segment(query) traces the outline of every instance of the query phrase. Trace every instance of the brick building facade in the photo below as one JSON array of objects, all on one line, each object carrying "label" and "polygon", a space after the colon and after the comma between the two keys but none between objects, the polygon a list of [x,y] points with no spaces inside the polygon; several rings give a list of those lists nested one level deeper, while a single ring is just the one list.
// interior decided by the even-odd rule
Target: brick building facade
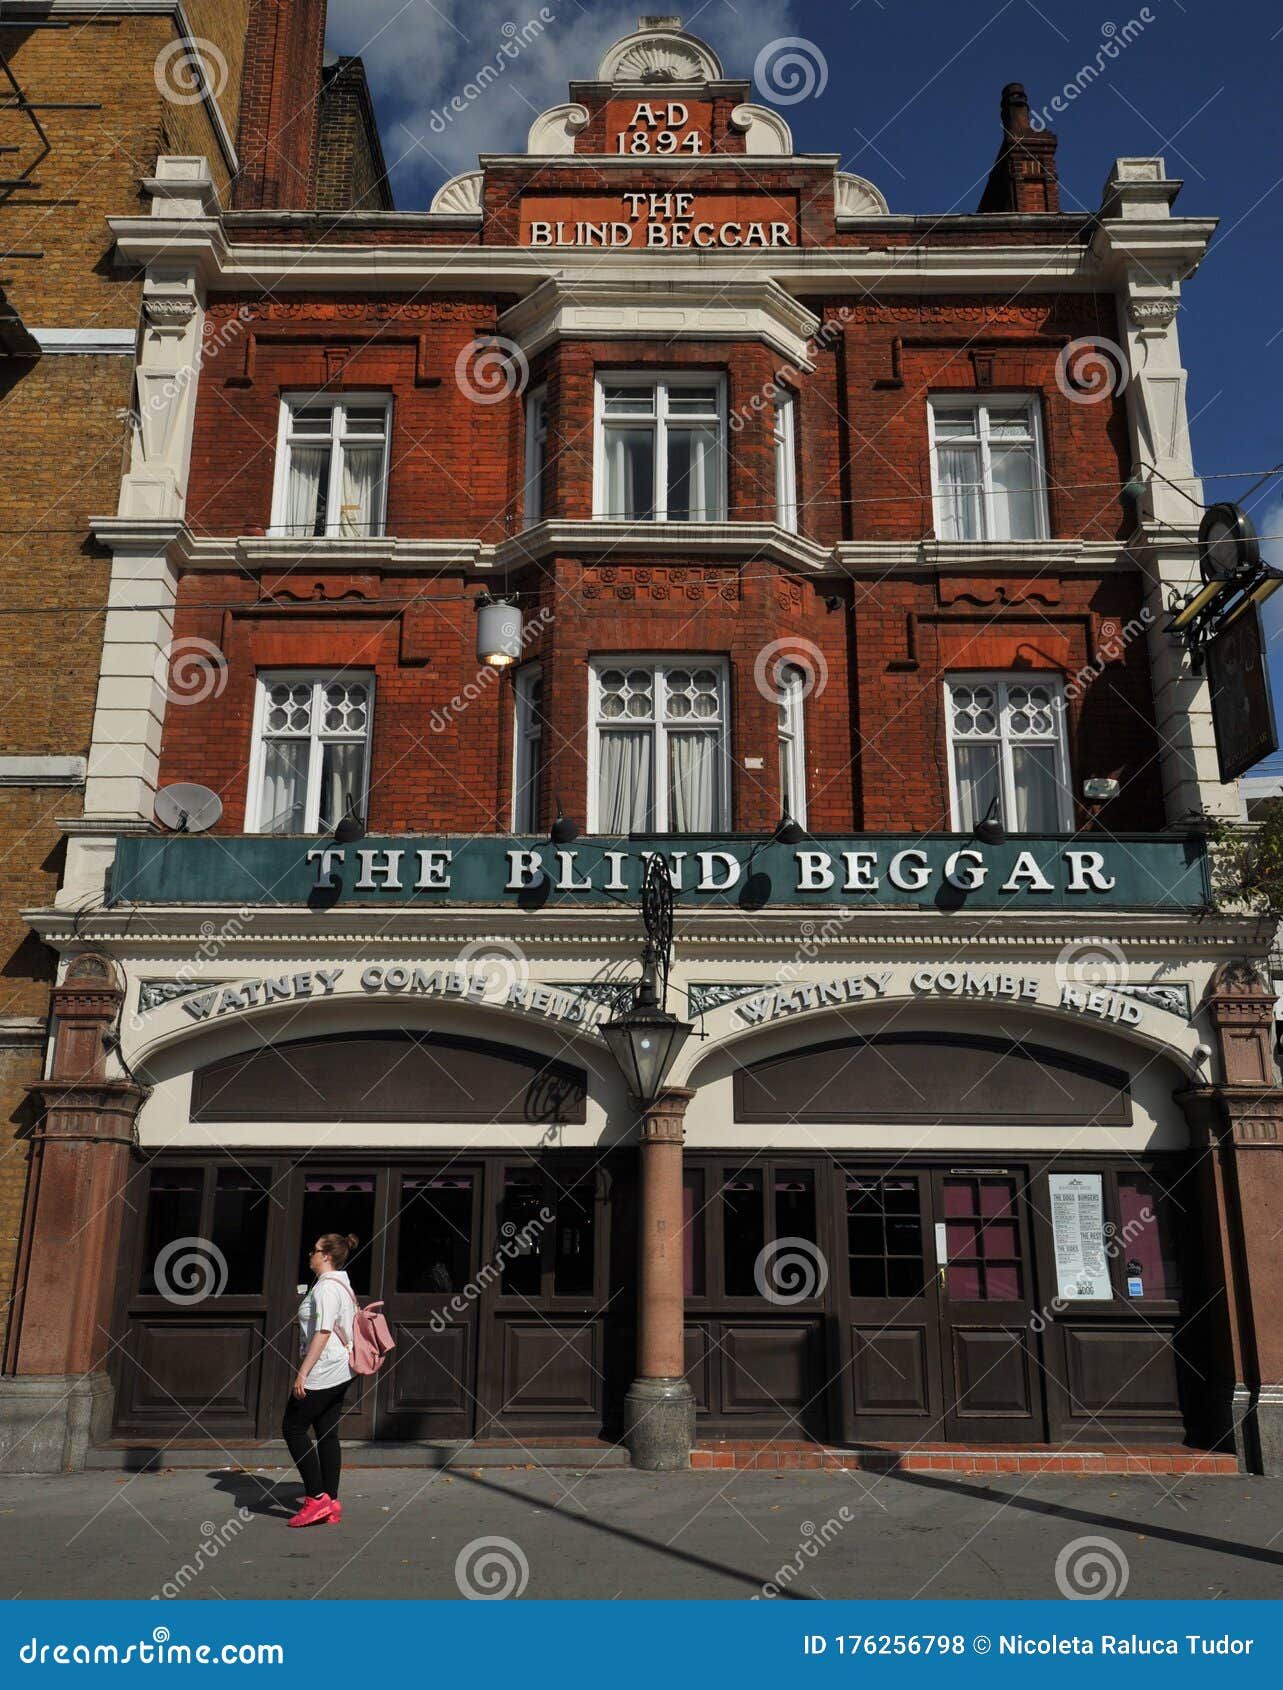
[{"label": "brick building facade", "polygon": [[[91,518],[116,509],[122,472],[139,426],[133,370],[140,337],[161,319],[142,312],[144,285],[139,267],[118,257],[107,219],[148,205],[146,182],[160,157],[201,158],[210,203],[231,204],[239,170],[237,140],[247,29],[252,16],[276,9],[257,0],[191,0],[182,8],[41,1],[7,6],[0,27],[5,185],[0,190],[0,318],[0,417],[5,432],[6,473],[0,499],[5,535],[0,571],[5,611],[0,672],[8,707],[0,756],[0,810],[6,842],[0,881],[0,948],[5,986],[0,999],[0,1342],[8,1326],[33,1130],[40,1118],[29,1088],[43,1075],[56,957],[33,933],[22,912],[50,904],[60,884],[68,835],[78,827],[95,710],[112,560],[90,533]],[[346,190],[368,192],[371,164],[382,165],[368,105],[324,140],[316,167],[333,205],[347,206]],[[348,61],[347,82],[364,87],[359,61]],[[323,6],[312,23],[323,31]]]},{"label": "brick building facade", "polygon": [[[98,1460],[192,1436],[234,1450],[270,1442],[288,1384],[299,1245],[320,1227],[358,1233],[357,1289],[384,1295],[402,1337],[395,1362],[351,1404],[348,1434],[393,1441],[623,1437],[641,1467],[723,1457],[716,1440],[1032,1447],[1043,1458],[1279,1465],[1282,1357],[1271,1334],[1270,1217],[1281,1189],[1263,927],[1210,906],[1199,814],[1237,809],[1217,778],[1206,690],[1164,630],[1167,597],[1199,577],[1176,307],[1214,225],[1177,216],[1161,159],[1118,159],[1094,215],[1060,211],[1054,138],[1032,132],[1022,90],[1003,92],[1000,152],[975,214],[902,215],[830,155],[797,155],[786,123],[673,20],[646,20],[531,128],[526,154],[486,156],[417,215],[328,211],[305,126],[264,146],[321,40],[304,5],[278,8],[279,54],[251,38],[256,163],[226,219],[198,159],[163,160],[151,215],[114,217],[115,251],[165,303],[174,345],[141,349],[137,392],[161,394],[165,419],[124,475],[117,515],[94,523],[113,568],[85,810],[57,897],[30,918],[65,966],[45,1106],[107,1195],[85,1313],[53,1293],[61,1165],[28,1213],[24,1299],[5,1384],[88,1377]],[[612,1058],[653,986],[689,1031],[653,1085]],[[160,828],[154,795],[200,784],[221,801],[200,839]],[[654,868],[674,890],[672,972]],[[74,1041],[82,1028],[118,1030],[119,1048]],[[642,894],[653,945],[640,964]]]}]

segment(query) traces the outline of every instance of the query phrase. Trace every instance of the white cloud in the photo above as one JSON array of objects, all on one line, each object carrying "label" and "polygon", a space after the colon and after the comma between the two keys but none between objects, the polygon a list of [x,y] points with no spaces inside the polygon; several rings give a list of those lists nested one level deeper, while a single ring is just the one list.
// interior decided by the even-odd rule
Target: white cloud
[{"label": "white cloud", "polygon": [[[435,187],[450,176],[475,167],[478,152],[524,151],[528,126],[539,113],[566,100],[569,80],[592,80],[606,47],[637,28],[638,9],[626,4],[585,4],[578,0],[330,0],[327,45],[335,51],[362,56],[380,117],[382,139],[400,208],[424,209]],[[710,42],[730,76],[751,77],[756,53],[767,42],[790,31],[790,0],[710,0],[687,18],[691,31]],[[484,82],[473,99],[464,92],[481,73]],[[461,113],[450,106],[456,98],[467,102]]]}]

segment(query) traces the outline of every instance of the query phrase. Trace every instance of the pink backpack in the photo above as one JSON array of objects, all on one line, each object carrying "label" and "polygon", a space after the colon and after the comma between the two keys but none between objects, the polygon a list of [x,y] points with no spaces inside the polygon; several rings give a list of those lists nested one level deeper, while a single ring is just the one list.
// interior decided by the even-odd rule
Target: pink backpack
[{"label": "pink backpack", "polygon": [[355,1311],[352,1322],[351,1340],[349,1346],[349,1363],[355,1375],[373,1375],[381,1366],[386,1354],[396,1347],[385,1315],[381,1312],[383,1305],[381,1299],[362,1308],[349,1286],[343,1285],[353,1300]]}]

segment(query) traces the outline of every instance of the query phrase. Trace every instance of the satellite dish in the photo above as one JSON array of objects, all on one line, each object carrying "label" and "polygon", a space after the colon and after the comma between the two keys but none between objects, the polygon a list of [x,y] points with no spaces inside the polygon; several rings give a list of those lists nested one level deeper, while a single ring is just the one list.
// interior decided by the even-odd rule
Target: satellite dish
[{"label": "satellite dish", "polygon": [[201,833],[215,825],[222,815],[221,799],[210,789],[195,783],[176,783],[157,791],[154,803],[154,811],[157,818],[165,828],[172,832],[185,833]]}]

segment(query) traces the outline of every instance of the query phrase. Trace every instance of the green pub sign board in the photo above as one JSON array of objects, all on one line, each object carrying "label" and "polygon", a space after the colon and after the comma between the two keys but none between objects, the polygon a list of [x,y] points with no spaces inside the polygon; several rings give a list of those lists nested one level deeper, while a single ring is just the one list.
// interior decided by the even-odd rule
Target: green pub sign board
[{"label": "green pub sign board", "polygon": [[278,835],[168,837],[128,835],[118,839],[109,893],[111,904],[304,905],[317,897],[318,882],[333,875],[331,897],[343,905],[404,906],[478,905],[536,909],[546,904],[609,905],[636,900],[647,855],[657,852],[666,860],[676,893],[690,903],[735,908],[849,906],[961,910],[1194,910],[1207,906],[1209,887],[1205,845],[1199,838],[1164,835],[1020,836],[993,847],[961,835],[816,837],[799,846],[764,844],[744,836],[582,839],[569,848],[554,847],[545,839],[497,835],[372,837],[343,848],[326,839]]}]

